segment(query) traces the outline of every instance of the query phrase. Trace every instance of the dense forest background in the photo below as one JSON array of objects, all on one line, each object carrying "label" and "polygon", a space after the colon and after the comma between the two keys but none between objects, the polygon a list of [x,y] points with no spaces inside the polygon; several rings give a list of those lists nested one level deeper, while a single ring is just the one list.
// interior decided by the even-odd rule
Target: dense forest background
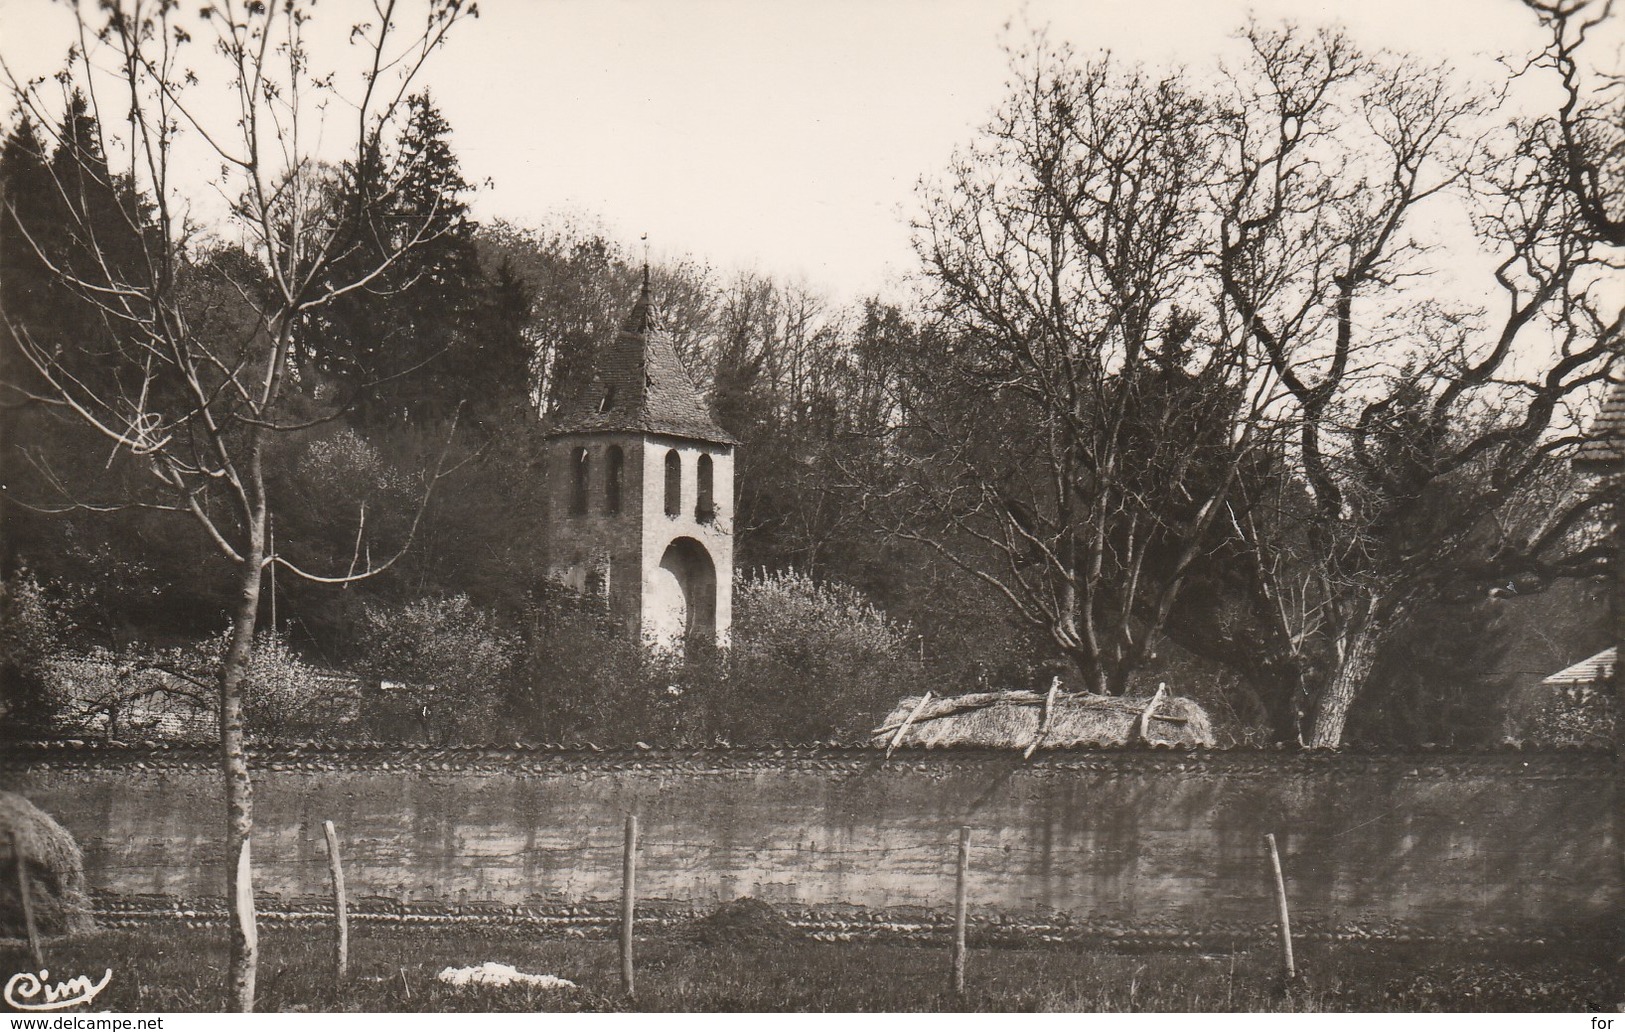
[{"label": "dense forest background", "polygon": [[[1487,246],[1534,264],[1538,304],[1515,326],[1474,331],[1516,338],[1525,324],[1572,325],[1592,267],[1581,216],[1562,212],[1552,183],[1497,178],[1471,118],[1484,112],[1434,92],[1431,129],[1387,134],[1379,111],[1361,154],[1398,170],[1398,191],[1332,223],[1307,221],[1309,211],[1358,206],[1336,181],[1298,198],[1261,198],[1261,167],[1292,165],[1291,140],[1251,155],[1260,128],[1224,112],[1269,110],[1039,45],[1012,60],[1027,76],[989,130],[922,190],[920,294],[843,306],[768,273],[720,274],[699,257],[658,260],[648,269],[660,321],[738,448],[736,474],[737,595],[733,649],[662,657],[614,637],[594,605],[549,588],[541,571],[545,417],[560,388],[629,312],[643,272],[636,248],[579,223],[536,228],[474,221],[452,130],[425,92],[377,158],[319,171],[329,220],[364,219],[355,269],[396,248],[403,257],[301,321],[286,358],[306,397],[338,403],[290,423],[265,452],[273,552],[306,569],[370,568],[373,554],[410,546],[379,575],[337,587],[268,571],[249,705],[251,735],[457,741],[728,742],[862,740],[902,695],[1066,684],[1071,689],[1146,696],[1160,683],[1208,708],[1226,743],[1306,742],[1331,719],[1335,740],[1390,746],[1494,743],[1531,683],[1609,644],[1603,570],[1585,537],[1597,510],[1574,516],[1563,555],[1507,547],[1576,486],[1554,439],[1568,414],[1595,403],[1618,328],[1562,345],[1560,387],[1535,387],[1498,417],[1484,386],[1499,379],[1462,329],[1480,315],[1401,308],[1412,252],[1396,230],[1425,200],[1471,180]],[[0,183],[12,221],[0,236],[1,376],[11,387],[0,415],[3,718],[11,735],[118,734],[117,713],[153,695],[206,692],[227,626],[233,571],[201,530],[153,502],[139,462],[66,413],[17,345],[79,356],[106,392],[147,390],[96,358],[123,354],[129,332],[64,284],[64,269],[119,271],[142,262],[153,201],[106,160],[92,111],[75,95],[56,124],[14,116],[0,152]],[[1342,124],[1333,99],[1417,120],[1429,86],[1331,40],[1256,30],[1253,90],[1310,104],[1274,125]],[[225,237],[199,232],[175,277],[195,320],[221,335],[248,332],[256,258]],[[1338,336],[1336,291],[1355,282],[1384,314],[1362,385],[1338,383],[1339,361],[1271,347],[1256,331],[1295,290],[1288,330]],[[322,704],[349,677],[366,687],[359,718]],[[1545,138],[1528,126],[1501,142],[1511,155],[1536,155]],[[1553,223],[1518,227],[1539,194]],[[1302,182],[1325,155],[1307,152],[1285,182]],[[1351,241],[1372,248],[1364,264],[1340,265]],[[1266,404],[1248,392],[1264,378],[1280,393]],[[1031,188],[1019,201],[1000,192],[1013,178]],[[1324,269],[1287,268],[1314,251]]]}]

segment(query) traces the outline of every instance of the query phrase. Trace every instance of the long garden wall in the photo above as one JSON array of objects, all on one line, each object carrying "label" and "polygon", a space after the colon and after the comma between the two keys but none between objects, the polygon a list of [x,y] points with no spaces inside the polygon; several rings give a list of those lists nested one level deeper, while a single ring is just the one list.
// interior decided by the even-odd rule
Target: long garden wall
[{"label": "long garden wall", "polygon": [[[1260,839],[1272,831],[1281,843],[1296,926],[1308,935],[1525,940],[1603,934],[1622,902],[1614,840],[1611,754],[1585,751],[1380,754],[1141,750],[1051,751],[1024,763],[1018,754],[967,750],[899,751],[885,764],[876,750],[433,750],[349,748],[270,751],[257,756],[255,865],[262,906],[273,919],[315,920],[329,886],[321,822],[333,819],[343,837],[347,882],[363,919],[382,921],[504,921],[593,935],[609,928],[620,887],[622,820],[634,812],[642,825],[639,893],[647,922],[676,920],[740,895],[778,903],[814,934],[933,934],[952,899],[956,827],[972,826],[971,909],[981,936],[1178,940],[1255,935],[1273,916]],[[104,920],[211,916],[221,909],[221,792],[209,750],[31,745],[0,754],[0,787],[24,793],[77,835]]]}]

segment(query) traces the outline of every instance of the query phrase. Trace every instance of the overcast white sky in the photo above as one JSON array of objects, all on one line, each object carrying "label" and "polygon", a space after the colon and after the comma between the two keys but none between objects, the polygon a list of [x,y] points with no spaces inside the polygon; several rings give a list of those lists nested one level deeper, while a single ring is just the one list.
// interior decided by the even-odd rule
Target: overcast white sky
[{"label": "overcast white sky", "polygon": [[[849,301],[913,267],[907,224],[917,179],[943,168],[954,146],[968,139],[1000,100],[1007,69],[1000,43],[1007,23],[1041,25],[1084,52],[1101,48],[1151,64],[1210,68],[1251,13],[1263,22],[1342,23],[1363,43],[1453,61],[1467,74],[1496,76],[1495,57],[1528,54],[1541,41],[1533,19],[1516,0],[1250,0],[817,0],[559,0],[481,0],[482,17],[463,26],[433,64],[428,82],[454,130],[454,144],[470,180],[490,183],[475,202],[478,215],[535,225],[564,212],[596,219],[625,242],[647,231],[656,255],[691,254],[725,271],[743,267],[794,277]],[[69,12],[45,0],[0,0],[0,52],[24,75],[48,71],[66,50]],[[323,0],[316,21],[342,35],[353,17],[351,0]]]}]

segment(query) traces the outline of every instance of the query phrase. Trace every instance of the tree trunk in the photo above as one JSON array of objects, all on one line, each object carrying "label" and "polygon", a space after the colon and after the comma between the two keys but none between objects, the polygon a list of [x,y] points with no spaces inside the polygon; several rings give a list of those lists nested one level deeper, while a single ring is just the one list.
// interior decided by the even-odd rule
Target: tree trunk
[{"label": "tree trunk", "polygon": [[1374,612],[1378,606],[1373,601],[1365,618],[1353,635],[1341,664],[1317,701],[1309,744],[1313,748],[1333,748],[1341,744],[1350,708],[1371,673],[1383,635],[1383,625]]},{"label": "tree trunk", "polygon": [[239,572],[238,593],[229,643],[220,674],[220,729],[226,809],[226,852],[229,955],[229,1008],[242,1013],[253,1012],[257,966],[257,926],[254,906],[250,841],[252,829],[252,788],[244,741],[243,692],[258,615],[263,545],[256,527],[250,530],[251,543]]},{"label": "tree trunk", "polygon": [[1288,673],[1271,671],[1272,676],[1265,681],[1265,694],[1261,700],[1265,708],[1273,742],[1299,746],[1304,744],[1304,719],[1306,715],[1301,701],[1303,697],[1302,675],[1296,671]]},{"label": "tree trunk", "polygon": [[[1614,833],[1621,874],[1625,878],[1625,673],[1620,665],[1625,658],[1625,477],[1620,477],[1611,486],[1615,496],[1611,511],[1612,575],[1612,621],[1616,652],[1611,679],[1614,694],[1613,725],[1614,759]],[[1616,957],[1616,974],[1625,977],[1625,950],[1620,950]]]}]

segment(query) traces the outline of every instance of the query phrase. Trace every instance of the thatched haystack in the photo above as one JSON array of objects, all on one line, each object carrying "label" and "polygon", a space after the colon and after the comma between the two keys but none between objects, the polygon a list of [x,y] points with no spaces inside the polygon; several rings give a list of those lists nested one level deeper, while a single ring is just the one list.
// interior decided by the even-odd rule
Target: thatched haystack
[{"label": "thatched haystack", "polygon": [[73,838],[58,822],[20,795],[0,791],[0,937],[22,937],[27,934],[17,864],[25,865],[35,923],[40,935],[68,934],[88,930],[91,925],[84,881],[82,853]]},{"label": "thatched haystack", "polygon": [[1060,692],[1009,691],[926,698],[922,707],[920,697],[903,698],[873,734],[872,744],[890,749],[894,744],[932,747],[969,746],[1023,750],[1053,748],[1155,744],[1187,746],[1214,746],[1215,738],[1208,715],[1193,700],[1162,694],[1150,697],[1113,697]]}]

